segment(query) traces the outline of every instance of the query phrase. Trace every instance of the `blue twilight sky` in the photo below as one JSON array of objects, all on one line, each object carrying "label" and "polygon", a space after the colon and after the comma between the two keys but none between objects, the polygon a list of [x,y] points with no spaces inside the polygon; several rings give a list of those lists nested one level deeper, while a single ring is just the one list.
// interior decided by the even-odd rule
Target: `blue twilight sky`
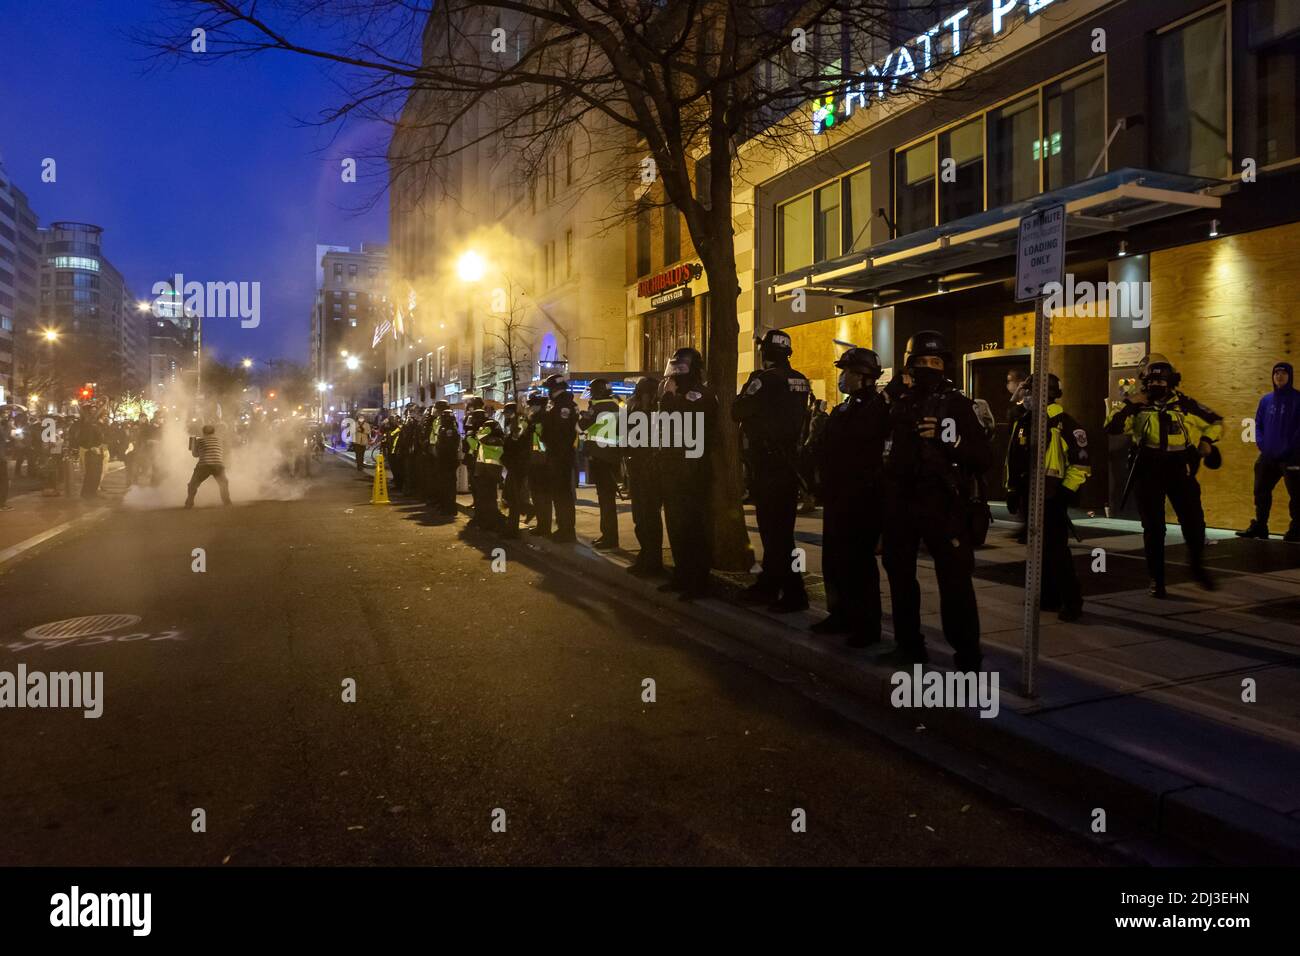
[{"label": "blue twilight sky", "polygon": [[[148,298],[153,283],[183,272],[185,280],[261,282],[261,326],[242,330],[237,319],[212,319],[204,326],[205,345],[225,362],[245,356],[306,360],[315,280],[314,252],[317,242],[347,245],[387,241],[387,197],[359,212],[383,185],[383,170],[370,157],[382,152],[388,131],[382,126],[313,127],[321,109],[341,101],[337,86],[317,63],[277,52],[203,66],[180,62],[149,71],[145,51],[126,34],[152,27],[165,4],[159,0],[0,0],[0,155],[11,178],[26,192],[42,226],[56,220],[88,221],[104,227],[104,253],[124,275],[137,298]],[[341,182],[340,159],[359,156],[358,183]],[[57,183],[41,182],[41,161],[48,156],[57,160]]]}]

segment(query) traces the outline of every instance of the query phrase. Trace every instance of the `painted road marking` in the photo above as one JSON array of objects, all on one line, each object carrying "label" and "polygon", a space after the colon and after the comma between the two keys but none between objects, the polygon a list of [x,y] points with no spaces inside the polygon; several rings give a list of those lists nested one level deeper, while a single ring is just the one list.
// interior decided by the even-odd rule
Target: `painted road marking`
[{"label": "painted road marking", "polygon": [[26,638],[41,640],[56,640],[102,634],[136,624],[141,620],[140,616],[128,614],[103,614],[101,615],[83,616],[44,624],[28,629],[24,634]]},{"label": "painted road marking", "polygon": [[79,523],[106,515],[110,509],[106,508],[101,508],[61,524],[10,547],[0,551],[0,565],[17,557],[24,552],[70,529]]}]

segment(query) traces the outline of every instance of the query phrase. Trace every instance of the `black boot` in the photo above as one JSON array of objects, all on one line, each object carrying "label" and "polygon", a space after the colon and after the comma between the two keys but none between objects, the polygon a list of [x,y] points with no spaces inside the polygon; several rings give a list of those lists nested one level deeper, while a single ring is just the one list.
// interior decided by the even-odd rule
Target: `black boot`
[{"label": "black boot", "polygon": [[1149,583],[1148,592],[1152,597],[1159,598],[1167,598],[1167,593],[1165,587],[1164,582],[1153,578]]},{"label": "black boot", "polygon": [[1266,525],[1256,520],[1252,520],[1246,530],[1236,532],[1236,536],[1242,538],[1249,538],[1268,539],[1269,533]]},{"label": "black boot", "polygon": [[809,631],[814,634],[823,635],[846,634],[850,632],[851,626],[848,620],[841,616],[832,613],[827,617],[809,627]]}]

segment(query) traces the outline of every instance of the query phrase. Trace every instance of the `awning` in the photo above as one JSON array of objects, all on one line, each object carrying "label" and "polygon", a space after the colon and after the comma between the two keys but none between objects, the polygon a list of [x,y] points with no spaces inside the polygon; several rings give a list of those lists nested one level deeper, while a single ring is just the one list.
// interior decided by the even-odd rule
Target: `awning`
[{"label": "awning", "polygon": [[1066,238],[1068,242],[1111,232],[1119,232],[1192,209],[1219,209],[1221,198],[1206,191],[1223,183],[1218,180],[1125,168],[1069,186],[878,244],[823,263],[789,272],[769,280],[768,293],[777,298],[785,298],[798,288],[810,294],[841,296],[882,289],[909,280],[1015,255],[1020,219],[1041,207],[1064,203],[1067,215]]}]

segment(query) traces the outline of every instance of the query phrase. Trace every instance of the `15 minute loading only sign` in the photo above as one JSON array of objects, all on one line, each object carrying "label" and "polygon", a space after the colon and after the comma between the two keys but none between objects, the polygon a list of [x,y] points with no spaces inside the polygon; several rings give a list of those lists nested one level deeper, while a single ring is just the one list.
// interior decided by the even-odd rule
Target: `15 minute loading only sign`
[{"label": "15 minute loading only sign", "polygon": [[1016,302],[1032,301],[1042,296],[1044,287],[1050,283],[1063,283],[1065,250],[1065,206],[1058,203],[1021,218],[1017,254],[1016,289]]}]

